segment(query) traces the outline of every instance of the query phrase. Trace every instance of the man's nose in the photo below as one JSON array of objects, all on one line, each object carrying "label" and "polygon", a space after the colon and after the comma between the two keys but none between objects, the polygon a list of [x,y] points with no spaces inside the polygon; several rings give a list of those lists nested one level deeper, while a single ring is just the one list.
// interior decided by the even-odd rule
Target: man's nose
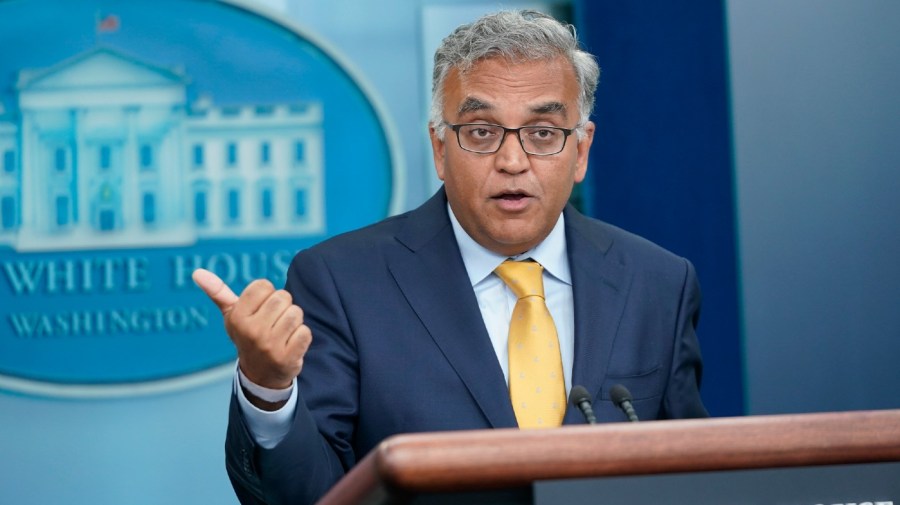
[{"label": "man's nose", "polygon": [[522,146],[517,132],[509,131],[505,131],[504,137],[498,150],[495,154],[495,163],[498,170],[504,171],[510,173],[518,173],[527,170],[529,166],[529,158]]}]

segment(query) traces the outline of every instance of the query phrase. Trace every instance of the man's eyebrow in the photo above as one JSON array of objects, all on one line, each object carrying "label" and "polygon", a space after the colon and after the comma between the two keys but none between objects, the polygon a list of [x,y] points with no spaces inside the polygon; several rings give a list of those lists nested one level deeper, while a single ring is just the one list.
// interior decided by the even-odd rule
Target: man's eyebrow
[{"label": "man's eyebrow", "polygon": [[561,102],[553,101],[534,106],[531,108],[531,112],[537,115],[552,114],[560,114],[564,119],[567,118],[567,108],[565,104]]},{"label": "man's eyebrow", "polygon": [[[541,115],[560,114],[565,120],[568,110],[565,104],[558,101],[552,101],[533,106],[529,109],[531,113],[537,115]],[[459,107],[457,111],[458,115],[462,115],[468,113],[494,109],[493,105],[477,98],[471,97],[467,97]]]},{"label": "man's eyebrow", "polygon": [[467,97],[457,110],[458,115],[462,115],[467,113],[486,110],[491,110],[494,108],[492,105],[477,98],[471,97]]}]

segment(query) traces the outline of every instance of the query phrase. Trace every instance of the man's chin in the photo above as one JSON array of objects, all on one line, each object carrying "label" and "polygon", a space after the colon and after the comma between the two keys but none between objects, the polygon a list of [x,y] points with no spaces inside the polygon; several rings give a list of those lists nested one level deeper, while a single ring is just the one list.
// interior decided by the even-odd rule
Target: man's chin
[{"label": "man's chin", "polygon": [[488,248],[496,252],[508,256],[515,256],[527,251],[535,246],[545,238],[536,232],[517,230],[516,232],[500,232],[492,234],[490,238],[494,246]]}]

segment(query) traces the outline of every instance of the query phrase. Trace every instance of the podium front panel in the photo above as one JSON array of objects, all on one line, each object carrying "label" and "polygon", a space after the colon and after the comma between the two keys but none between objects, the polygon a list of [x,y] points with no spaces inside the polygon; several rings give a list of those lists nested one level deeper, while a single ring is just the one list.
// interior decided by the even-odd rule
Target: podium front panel
[{"label": "podium front panel", "polygon": [[881,463],[689,473],[544,481],[534,483],[534,505],[582,504],[601,505],[862,505],[900,505],[900,462]]}]

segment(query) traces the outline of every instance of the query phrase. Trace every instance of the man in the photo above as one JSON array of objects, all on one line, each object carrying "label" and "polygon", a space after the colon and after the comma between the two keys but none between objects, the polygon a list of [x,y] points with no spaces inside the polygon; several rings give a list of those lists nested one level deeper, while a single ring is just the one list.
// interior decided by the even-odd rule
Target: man
[{"label": "man", "polygon": [[418,431],[553,426],[581,421],[579,412],[566,408],[565,395],[576,384],[589,389],[600,421],[624,420],[608,398],[611,386],[621,383],[631,389],[637,414],[645,419],[706,416],[698,391],[701,363],[694,329],[699,308],[699,289],[691,264],[638,237],[578,213],[566,204],[574,184],[583,181],[595,128],[589,118],[599,71],[592,57],[579,49],[573,32],[550,17],[531,11],[497,13],[455,30],[436,51],[430,131],[435,167],[444,187],[420,208],[300,252],[290,266],[284,291],[265,281],[252,282],[238,298],[211,272],[197,271],[194,279],[220,307],[240,358],[226,440],[227,469],[242,503],[309,503],[315,501],[381,440],[393,434]]}]

